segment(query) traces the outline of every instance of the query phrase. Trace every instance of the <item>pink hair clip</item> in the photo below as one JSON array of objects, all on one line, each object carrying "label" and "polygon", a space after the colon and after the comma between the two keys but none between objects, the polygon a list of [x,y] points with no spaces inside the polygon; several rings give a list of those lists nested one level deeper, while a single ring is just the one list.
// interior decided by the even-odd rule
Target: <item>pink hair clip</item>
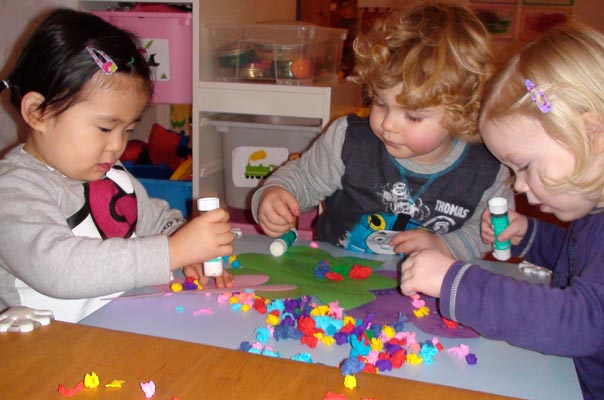
[{"label": "pink hair clip", "polygon": [[92,48],[93,47],[85,46],[88,52],[95,62],[99,67],[106,75],[110,75],[117,71],[117,65],[107,54],[100,50]]},{"label": "pink hair clip", "polygon": [[525,79],[524,83],[527,91],[530,95],[532,100],[537,106],[542,113],[548,113],[551,111],[552,107],[551,103],[545,93],[541,90],[537,88],[533,81],[529,79]]}]

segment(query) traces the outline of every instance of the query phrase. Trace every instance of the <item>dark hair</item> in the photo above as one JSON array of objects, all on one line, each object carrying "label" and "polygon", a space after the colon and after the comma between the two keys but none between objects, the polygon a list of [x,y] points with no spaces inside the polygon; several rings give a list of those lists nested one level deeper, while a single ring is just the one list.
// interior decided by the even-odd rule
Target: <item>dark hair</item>
[{"label": "dark hair", "polygon": [[140,77],[142,82],[141,89],[151,97],[153,88],[149,66],[137,47],[137,38],[131,33],[111,25],[93,14],[70,9],[60,8],[52,11],[41,23],[28,40],[18,58],[15,66],[7,78],[0,85],[0,93],[5,87],[11,90],[11,102],[19,111],[22,98],[28,92],[37,92],[44,96],[44,102],[39,106],[42,112],[49,110],[58,115],[63,112],[79,100],[85,86],[100,69],[87,50],[87,46],[102,51],[114,61],[117,66],[117,73],[124,73]]}]

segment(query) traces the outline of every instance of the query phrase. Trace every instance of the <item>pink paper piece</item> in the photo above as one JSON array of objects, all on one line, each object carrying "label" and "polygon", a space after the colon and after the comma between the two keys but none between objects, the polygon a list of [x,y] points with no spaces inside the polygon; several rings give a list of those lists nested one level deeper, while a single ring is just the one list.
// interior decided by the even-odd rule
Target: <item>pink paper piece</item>
[{"label": "pink paper piece", "polygon": [[461,358],[464,358],[469,352],[469,346],[462,344],[458,346],[452,347],[448,349],[448,352]]},{"label": "pink paper piece", "polygon": [[203,309],[199,309],[194,311],[193,314],[194,316],[198,316],[202,314],[212,314],[213,312],[211,308],[205,308]]},{"label": "pink paper piece", "polygon": [[333,301],[328,304],[330,310],[334,315],[336,318],[341,319],[344,311],[343,307],[340,307],[338,301]]},{"label": "pink paper piece", "polygon": [[412,306],[417,309],[421,308],[421,307],[425,306],[426,302],[423,300],[422,300],[419,298],[415,299],[415,297],[412,301]]},{"label": "pink paper piece", "polygon": [[263,348],[263,344],[259,342],[256,342],[252,344],[251,347],[258,350],[262,350]]},{"label": "pink paper piece", "polygon": [[150,382],[142,382],[140,383],[141,389],[145,395],[146,398],[148,399],[153,397],[155,393],[155,385],[153,381],[148,381]]}]

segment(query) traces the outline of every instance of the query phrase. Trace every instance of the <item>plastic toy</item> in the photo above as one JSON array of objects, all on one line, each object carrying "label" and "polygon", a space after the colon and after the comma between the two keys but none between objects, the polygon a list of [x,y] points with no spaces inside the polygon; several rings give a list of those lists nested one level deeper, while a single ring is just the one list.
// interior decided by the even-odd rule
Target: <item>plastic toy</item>
[{"label": "plastic toy", "polygon": [[0,332],[30,332],[40,326],[49,325],[54,316],[51,310],[37,310],[23,306],[16,306],[10,308],[1,314],[0,315]]}]

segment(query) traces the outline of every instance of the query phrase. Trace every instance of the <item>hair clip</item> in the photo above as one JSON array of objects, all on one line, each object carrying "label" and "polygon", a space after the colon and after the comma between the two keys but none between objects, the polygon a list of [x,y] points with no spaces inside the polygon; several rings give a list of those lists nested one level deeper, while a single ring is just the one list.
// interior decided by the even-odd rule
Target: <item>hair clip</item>
[{"label": "hair clip", "polygon": [[524,82],[526,90],[530,95],[532,100],[537,106],[542,113],[548,113],[551,111],[552,107],[551,103],[545,93],[541,90],[537,88],[533,81],[527,78]]},{"label": "hair clip", "polygon": [[8,81],[6,80],[1,80],[1,81],[4,85],[7,88],[5,89],[10,89],[10,86]]},{"label": "hair clip", "polygon": [[135,61],[134,57],[131,57],[129,61],[128,60],[127,64],[132,66],[133,65]]},{"label": "hair clip", "polygon": [[85,46],[88,52],[95,62],[99,67],[106,75],[110,75],[117,71],[117,65],[107,54],[100,50],[92,48],[93,47]]}]

